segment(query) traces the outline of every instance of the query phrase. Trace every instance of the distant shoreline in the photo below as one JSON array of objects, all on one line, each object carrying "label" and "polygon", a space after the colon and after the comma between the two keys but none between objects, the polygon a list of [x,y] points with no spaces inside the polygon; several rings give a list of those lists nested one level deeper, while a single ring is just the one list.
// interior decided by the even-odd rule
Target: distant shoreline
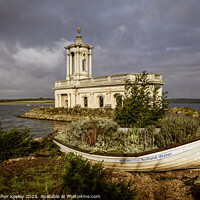
[{"label": "distant shoreline", "polygon": [[[35,99],[4,99],[0,99],[0,105],[54,105],[55,103],[54,99],[52,98],[39,98]],[[179,98],[177,99],[167,99],[167,102],[171,104],[200,104],[200,99],[189,99]]]},{"label": "distant shoreline", "polygon": [[37,100],[0,100],[0,105],[53,105],[55,104],[54,100],[48,100],[44,99],[44,100],[39,99]]},{"label": "distant shoreline", "polygon": [[189,99],[180,98],[176,99],[167,99],[167,102],[173,104],[182,104],[186,103],[187,104],[200,104],[200,99]]},{"label": "distant shoreline", "polygon": [[54,103],[50,102],[33,102],[35,101],[31,102],[24,102],[26,101],[22,102],[16,102],[18,101],[14,102],[9,102],[1,103],[0,101],[0,105],[54,105]]},{"label": "distant shoreline", "polygon": [[0,99],[0,105],[54,105],[55,103],[55,102],[54,98],[45,98],[42,97],[38,98],[32,98],[16,99]]}]

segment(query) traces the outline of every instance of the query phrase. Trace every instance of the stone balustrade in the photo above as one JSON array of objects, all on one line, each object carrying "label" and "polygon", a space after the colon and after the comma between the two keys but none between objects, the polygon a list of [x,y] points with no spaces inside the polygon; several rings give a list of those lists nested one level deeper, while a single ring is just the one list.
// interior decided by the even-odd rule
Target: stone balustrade
[{"label": "stone balustrade", "polygon": [[[72,86],[76,85],[77,86],[81,86],[87,84],[88,85],[98,84],[103,82],[104,84],[108,83],[108,84],[112,82],[114,83],[119,82],[123,82],[127,79],[132,80],[130,81],[135,81],[136,77],[137,76],[141,74],[133,74],[129,73],[127,74],[122,74],[107,76],[103,76],[91,78],[88,78],[76,80],[67,80],[59,81],[55,82],[55,88],[63,88]],[[149,81],[152,82],[162,82],[162,76],[161,74],[149,73],[148,76]]]}]

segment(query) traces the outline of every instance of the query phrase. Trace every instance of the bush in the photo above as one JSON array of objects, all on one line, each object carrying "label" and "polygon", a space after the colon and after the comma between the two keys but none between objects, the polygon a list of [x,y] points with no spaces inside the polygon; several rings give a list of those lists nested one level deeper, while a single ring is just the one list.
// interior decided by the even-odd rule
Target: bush
[{"label": "bush", "polygon": [[155,126],[148,126],[142,131],[138,128],[134,128],[127,131],[119,130],[118,131],[119,125],[113,122],[106,120],[93,120],[85,120],[71,123],[65,131],[65,132],[57,134],[55,137],[60,140],[72,146],[91,151],[90,153],[101,152],[124,153],[124,152],[129,153],[136,153],[157,148],[154,144],[154,138]]},{"label": "bush", "polygon": [[32,152],[36,152],[36,153],[40,152],[44,152],[53,153],[60,152],[59,148],[60,150],[59,146],[58,146],[49,138],[47,137],[49,136],[44,136],[42,139],[42,140],[37,141],[37,140],[32,141],[31,146]]},{"label": "bush", "polygon": [[64,141],[73,146],[81,147],[83,148],[85,147],[87,149],[92,150],[97,141],[101,138],[103,140],[107,138],[112,136],[113,134],[117,132],[117,128],[120,127],[114,122],[112,122],[108,120],[92,119],[88,120],[84,120],[76,122],[72,122],[67,128],[64,132],[57,135],[56,138]]},{"label": "bush", "polygon": [[111,181],[106,181],[107,176],[105,170],[104,171],[102,163],[92,165],[88,160],[81,159],[83,158],[70,153],[66,156],[67,165],[66,163],[66,173],[63,178],[64,178],[64,182],[61,191],[61,195],[65,195],[69,194],[74,195],[100,195],[101,199],[108,200],[121,200],[123,196],[123,200],[134,200],[137,193],[136,188],[130,189],[132,182],[127,183],[123,182],[115,183]]},{"label": "bush", "polygon": [[143,146],[143,151],[151,150],[157,148],[157,146],[155,144],[155,133],[156,131],[155,126],[151,125],[147,126],[142,132],[141,130],[140,139],[140,144],[144,145]]},{"label": "bush", "polygon": [[200,124],[199,125],[199,120],[198,120],[194,118],[183,116],[178,116],[172,115],[162,119],[160,122],[161,126],[161,130],[159,134],[156,135],[156,139],[155,141],[158,147],[165,147],[170,145],[175,144],[180,142],[189,140],[199,135],[200,134],[198,129]]},{"label": "bush", "polygon": [[25,130],[20,130],[17,128],[13,128],[8,131],[3,131],[5,130],[1,129],[1,123],[0,126],[0,162],[13,158],[28,156],[32,153],[41,152],[43,151],[52,153],[53,152],[59,152],[59,148],[52,140],[47,137],[43,137],[42,141],[38,141],[32,139],[33,135],[28,134],[30,130],[27,128],[23,129]]},{"label": "bush", "polygon": [[119,124],[124,126],[135,127],[133,126],[139,127],[143,127],[149,125],[153,125],[157,123],[158,119],[162,118],[164,114],[167,104],[165,100],[166,96],[165,97],[166,93],[163,93],[160,97],[159,93],[160,85],[153,85],[148,79],[148,74],[144,71],[143,73],[137,76],[134,82],[127,80],[125,84],[125,92],[124,96],[116,93],[114,97],[116,98],[115,118],[114,120]]},{"label": "bush", "polygon": [[16,128],[12,128],[12,129],[8,131],[3,131],[0,127],[0,161],[3,161],[11,158],[15,158],[29,155],[32,150],[31,151],[32,137],[29,133],[29,129],[27,128],[23,130],[20,130]]}]

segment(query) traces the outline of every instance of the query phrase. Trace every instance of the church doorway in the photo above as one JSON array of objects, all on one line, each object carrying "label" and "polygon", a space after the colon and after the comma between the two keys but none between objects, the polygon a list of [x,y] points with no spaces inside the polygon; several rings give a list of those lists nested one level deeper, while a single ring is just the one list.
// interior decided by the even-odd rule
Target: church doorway
[{"label": "church doorway", "polygon": [[66,94],[61,94],[61,107],[68,108],[68,95]]}]

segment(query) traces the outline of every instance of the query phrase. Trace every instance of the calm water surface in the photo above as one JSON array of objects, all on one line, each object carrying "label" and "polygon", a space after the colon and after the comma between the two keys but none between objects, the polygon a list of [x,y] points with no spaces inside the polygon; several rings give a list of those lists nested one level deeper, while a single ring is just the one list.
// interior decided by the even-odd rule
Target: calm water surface
[{"label": "calm water surface", "polygon": [[[36,105],[38,106],[32,105],[28,106],[24,105],[0,105],[0,119],[1,125],[4,130],[8,130],[13,127],[20,127],[20,129],[27,127],[30,129],[30,133],[35,135],[34,138],[39,138],[47,135],[58,129],[61,130],[65,129],[68,124],[67,122],[60,122],[44,120],[31,119],[25,118],[20,118],[15,116],[25,113],[34,108],[42,105]],[[189,107],[198,110],[200,113],[200,104],[170,104],[169,107]]]},{"label": "calm water surface", "polygon": [[13,127],[18,127],[21,129],[25,129],[23,128],[28,127],[30,130],[30,134],[36,135],[33,137],[35,138],[39,138],[47,135],[58,129],[60,129],[66,126],[69,123],[61,122],[57,122],[46,120],[42,120],[23,118],[18,117],[16,116],[27,112],[34,108],[42,106],[40,105],[32,105],[28,106],[24,105],[0,105],[0,118],[1,126],[4,130],[8,130]]}]

